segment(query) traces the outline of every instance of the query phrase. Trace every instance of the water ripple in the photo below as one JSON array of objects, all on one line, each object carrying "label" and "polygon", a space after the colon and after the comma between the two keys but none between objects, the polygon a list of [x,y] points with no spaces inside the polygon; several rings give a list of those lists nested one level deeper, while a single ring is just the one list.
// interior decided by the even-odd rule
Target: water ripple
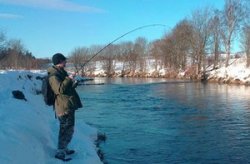
[{"label": "water ripple", "polygon": [[131,81],[121,80],[117,82],[114,78],[113,81],[109,81],[113,85],[105,85],[97,87],[91,86],[80,88],[81,96],[85,103],[85,109],[78,113],[79,117],[87,121],[96,126],[107,135],[108,139],[103,146],[104,152],[109,163],[114,164],[124,164],[131,163],[138,164],[157,163],[161,164],[172,163],[218,163],[222,164],[233,163],[250,163],[250,91],[250,87],[210,84],[204,85],[200,83],[152,81],[141,80]]}]

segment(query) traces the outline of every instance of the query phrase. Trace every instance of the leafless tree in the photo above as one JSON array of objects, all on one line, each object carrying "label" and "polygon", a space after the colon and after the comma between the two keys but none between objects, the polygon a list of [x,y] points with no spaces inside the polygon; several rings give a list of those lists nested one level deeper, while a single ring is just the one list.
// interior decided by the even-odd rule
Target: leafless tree
[{"label": "leafless tree", "polygon": [[4,49],[6,40],[6,37],[4,33],[2,32],[0,32],[0,52]]},{"label": "leafless tree", "polygon": [[21,60],[23,59],[22,56],[22,55],[25,50],[23,45],[21,41],[22,40],[18,40],[14,39],[8,42],[8,47],[9,47],[8,51],[8,55],[6,59],[7,64],[11,67],[9,68],[14,68],[16,69],[21,68]]},{"label": "leafless tree", "polygon": [[211,23],[209,28],[211,29],[211,35],[212,45],[211,43],[212,54],[214,54],[213,63],[213,69],[214,69],[218,66],[220,53],[221,53],[220,47],[221,43],[221,26],[220,28],[221,24],[221,20],[219,19],[221,19],[219,15],[220,15],[220,11],[216,10],[214,10],[213,15],[211,19]]},{"label": "leafless tree", "polygon": [[191,48],[191,44],[193,33],[193,29],[192,25],[189,20],[184,19],[177,24],[173,30],[173,37],[172,35],[175,44],[174,45],[175,49],[174,47],[175,53],[176,63],[175,67],[177,68],[181,68],[182,70],[186,67],[187,61],[187,57],[188,59]]},{"label": "leafless tree", "polygon": [[191,21],[194,29],[192,44],[193,44],[193,53],[197,63],[198,69],[198,74],[202,73],[201,72],[201,68],[203,68],[204,71],[206,66],[206,62],[205,60],[207,52],[206,50],[209,44],[209,39],[211,32],[210,27],[209,29],[211,22],[211,16],[210,18],[211,13],[212,13],[210,8],[206,7],[208,8],[202,9],[200,9],[193,12]]},{"label": "leafless tree", "polygon": [[85,47],[78,47],[80,48],[75,48],[71,54],[69,58],[70,58],[70,60],[74,66],[75,69],[77,73],[79,73],[83,76],[84,76],[87,68],[86,67],[85,62],[88,60],[89,56],[89,49]]},{"label": "leafless tree", "polygon": [[128,55],[128,64],[129,62],[130,71],[132,71],[132,76],[134,76],[137,66],[137,62],[139,57],[139,54],[134,51],[134,48]]},{"label": "leafless tree", "polygon": [[38,59],[34,57],[32,53],[25,49],[23,44],[21,40],[17,39],[13,39],[9,40],[6,39],[6,35],[4,33],[0,32],[0,69],[41,69],[48,68],[44,66],[51,62],[49,59]]},{"label": "leafless tree", "polygon": [[247,63],[246,66],[249,67],[250,65],[250,25],[246,25],[243,30],[243,33],[241,41],[242,46],[246,54],[247,59]]},{"label": "leafless tree", "polygon": [[102,66],[106,73],[108,77],[112,77],[114,75],[116,60],[115,61],[116,57],[116,56],[118,53],[118,49],[116,45],[111,45],[105,49],[102,54],[102,61],[103,65]]},{"label": "leafless tree", "polygon": [[172,32],[170,34],[170,32],[166,34],[165,35],[162,40],[158,45],[161,50],[162,54],[162,58],[164,65],[165,68],[174,68],[176,64],[174,63],[176,63],[175,58],[175,51],[174,49],[175,45]]},{"label": "leafless tree", "polygon": [[222,12],[222,27],[221,34],[223,42],[226,52],[227,56],[226,57],[226,66],[228,66],[231,52],[231,48],[232,42],[236,36],[238,31],[239,31],[246,17],[246,9],[243,5],[242,0],[225,0],[225,3],[224,8]]},{"label": "leafless tree", "polygon": [[155,71],[159,71],[158,70],[159,65],[161,68],[163,61],[162,63],[163,52],[161,48],[160,48],[163,43],[162,40],[157,40],[149,44],[149,50],[150,55],[154,61],[153,63],[152,62],[149,57],[149,62],[153,64],[154,69]]},{"label": "leafless tree", "polygon": [[2,51],[1,52],[1,59],[0,61],[2,70],[3,69],[37,69],[42,67],[42,65],[40,64],[44,63],[44,60],[39,60],[34,57],[32,53],[25,49],[21,41],[22,40],[18,40],[12,39],[14,40],[7,41]]},{"label": "leafless tree", "polygon": [[[147,45],[147,41],[146,39],[142,37],[138,37],[135,41],[134,48],[134,53],[137,54],[138,54],[138,58],[139,70],[140,72],[144,72],[146,67],[146,62],[145,60],[147,52],[146,53],[147,47],[146,49]],[[136,60],[135,62],[137,62]]]},{"label": "leafless tree", "polygon": [[0,32],[0,63],[1,65],[1,60],[4,58],[5,54],[4,52],[6,39],[4,33]]},{"label": "leafless tree", "polygon": [[118,58],[122,63],[122,74],[123,74],[122,76],[126,73],[124,72],[131,71],[131,69],[129,63],[130,59],[129,59],[131,52],[132,54],[133,48],[133,43],[131,42],[122,42],[120,45],[120,57]]},{"label": "leafless tree", "polygon": [[158,48],[162,51],[157,50],[159,51],[157,52],[162,54],[162,59],[166,68],[169,68],[174,70],[185,69],[187,63],[187,59],[191,57],[190,54],[191,54],[192,46],[193,39],[192,39],[194,34],[193,33],[194,29],[193,26],[190,21],[189,21],[185,19],[181,21],[174,27],[174,29],[165,35],[163,39],[159,42],[156,44],[160,47]]}]

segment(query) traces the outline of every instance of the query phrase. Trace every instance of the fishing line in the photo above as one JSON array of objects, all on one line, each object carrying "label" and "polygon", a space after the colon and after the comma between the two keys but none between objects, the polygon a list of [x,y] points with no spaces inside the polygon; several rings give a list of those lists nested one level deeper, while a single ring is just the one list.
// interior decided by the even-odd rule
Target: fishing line
[{"label": "fishing line", "polygon": [[100,53],[105,49],[118,40],[127,35],[133,32],[144,28],[156,26],[161,26],[165,27],[165,25],[161,24],[149,24],[151,25],[147,25],[139,27],[138,27],[130,31],[129,31],[115,39],[102,48],[96,53],[88,60],[82,65],[84,66],[88,63]]}]

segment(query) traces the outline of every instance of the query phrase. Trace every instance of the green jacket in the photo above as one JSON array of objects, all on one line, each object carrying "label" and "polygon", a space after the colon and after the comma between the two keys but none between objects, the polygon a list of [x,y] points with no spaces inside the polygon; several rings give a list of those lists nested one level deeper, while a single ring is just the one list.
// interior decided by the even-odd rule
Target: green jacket
[{"label": "green jacket", "polygon": [[57,116],[61,116],[68,113],[71,110],[77,110],[77,109],[82,107],[82,104],[80,98],[75,89],[76,86],[75,86],[73,81],[69,78],[67,72],[63,69],[61,69],[55,66],[51,66],[53,67],[48,68],[48,75],[53,75],[49,77],[49,82],[50,84],[52,89],[56,95],[55,104],[55,108]]}]

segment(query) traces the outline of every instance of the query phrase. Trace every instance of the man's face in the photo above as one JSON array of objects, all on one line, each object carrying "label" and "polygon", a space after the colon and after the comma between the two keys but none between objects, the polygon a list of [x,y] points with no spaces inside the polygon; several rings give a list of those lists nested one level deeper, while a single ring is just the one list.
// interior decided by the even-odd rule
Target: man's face
[{"label": "man's face", "polygon": [[67,61],[65,60],[63,61],[57,65],[61,68],[65,68],[66,66]]}]

